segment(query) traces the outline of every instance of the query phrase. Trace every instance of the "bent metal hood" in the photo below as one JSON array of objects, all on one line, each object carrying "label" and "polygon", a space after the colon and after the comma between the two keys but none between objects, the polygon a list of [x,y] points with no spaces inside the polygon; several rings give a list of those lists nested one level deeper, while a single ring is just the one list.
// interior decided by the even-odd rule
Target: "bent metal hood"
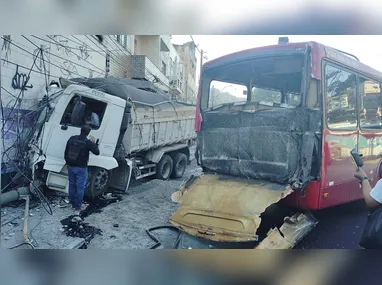
[{"label": "bent metal hood", "polygon": [[173,194],[172,197],[181,202],[180,206],[170,219],[170,223],[187,233],[196,236],[216,241],[238,242],[257,241],[258,237],[256,233],[261,221],[260,215],[264,212],[266,208],[272,204],[276,203],[293,192],[289,185],[282,185],[265,181],[244,179],[232,177],[213,175],[202,175],[194,180],[191,185]]}]

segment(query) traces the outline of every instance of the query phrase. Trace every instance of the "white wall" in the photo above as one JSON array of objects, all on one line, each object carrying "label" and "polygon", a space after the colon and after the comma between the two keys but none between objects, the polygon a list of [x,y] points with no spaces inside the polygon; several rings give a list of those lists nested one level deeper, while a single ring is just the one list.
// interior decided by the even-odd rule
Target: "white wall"
[{"label": "white wall", "polygon": [[16,72],[17,64],[19,73],[29,74],[31,68],[39,50],[41,47],[45,62],[45,72],[43,66],[44,60],[40,57],[37,58],[30,74],[30,78],[27,85],[32,84],[33,88],[25,90],[23,99],[30,100],[37,99],[40,89],[45,86],[45,76],[49,82],[52,80],[58,81],[59,77],[69,78],[70,77],[101,77],[105,76],[105,61],[107,49],[111,55],[110,74],[114,76],[123,77],[127,67],[118,56],[130,55],[134,48],[134,36],[127,36],[128,40],[127,49],[115,40],[115,36],[106,36],[102,45],[94,36],[59,36],[26,36],[25,38],[21,36],[11,36],[11,43],[1,41],[3,49],[1,56],[1,85],[5,94],[2,103],[6,105],[19,95],[20,90],[12,88],[12,79]]},{"label": "white wall", "polygon": [[139,55],[146,55],[151,61],[153,63],[160,69],[161,68],[160,47],[160,36],[152,36],[138,35],[134,37],[137,39],[137,49],[136,54]]},{"label": "white wall", "polygon": [[[45,86],[53,80],[58,81],[60,77],[68,78],[79,77],[104,77],[106,69],[106,55],[108,51],[111,57],[110,64],[110,71],[109,75],[119,77],[125,77],[129,67],[128,65],[127,56],[134,53],[134,36],[126,36],[126,40],[121,42],[117,42],[116,36],[105,36],[102,44],[95,36],[77,35],[62,36],[60,35],[53,35],[51,36],[10,36],[10,41],[3,40],[9,36],[4,36],[0,39],[1,51],[1,102],[5,113],[9,112],[12,108],[18,102],[17,98],[21,100],[20,111],[35,109],[37,100],[42,97]],[[21,92],[12,82],[18,77],[23,80],[29,75],[26,91]],[[9,124],[4,128],[7,134],[4,138],[4,143],[6,146],[13,143],[12,131],[7,131]],[[16,114],[12,116],[6,115],[2,118],[11,121],[15,119]],[[42,52],[43,58],[38,54]]]}]

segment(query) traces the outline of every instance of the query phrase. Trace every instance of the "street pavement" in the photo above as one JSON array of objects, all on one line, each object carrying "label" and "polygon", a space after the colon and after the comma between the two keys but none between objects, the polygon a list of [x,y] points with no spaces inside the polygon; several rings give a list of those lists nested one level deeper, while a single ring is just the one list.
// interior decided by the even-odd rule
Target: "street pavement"
[{"label": "street pavement", "polygon": [[319,211],[314,213],[319,222],[317,226],[296,246],[296,249],[360,249],[359,242],[363,228],[366,222],[368,211],[364,201],[358,201],[348,204],[339,206]]}]

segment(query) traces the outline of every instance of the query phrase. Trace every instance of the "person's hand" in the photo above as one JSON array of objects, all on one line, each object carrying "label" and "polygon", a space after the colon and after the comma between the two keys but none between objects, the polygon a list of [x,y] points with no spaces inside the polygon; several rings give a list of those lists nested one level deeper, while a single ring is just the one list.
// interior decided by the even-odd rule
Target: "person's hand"
[{"label": "person's hand", "polygon": [[97,142],[96,141],[95,137],[92,137],[90,138],[93,143]]},{"label": "person's hand", "polygon": [[354,174],[354,178],[355,177],[358,179],[362,179],[363,177],[367,177],[367,175],[364,171],[363,169],[359,168],[358,171]]}]

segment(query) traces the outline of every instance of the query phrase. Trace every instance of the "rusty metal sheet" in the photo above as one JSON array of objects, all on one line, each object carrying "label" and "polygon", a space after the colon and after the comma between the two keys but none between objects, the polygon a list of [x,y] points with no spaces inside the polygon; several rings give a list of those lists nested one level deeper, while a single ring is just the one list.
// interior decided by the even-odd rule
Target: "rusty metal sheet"
[{"label": "rusty metal sheet", "polygon": [[260,215],[267,207],[294,192],[288,185],[283,185],[262,181],[245,180],[232,178],[233,179],[222,179],[217,175],[202,175],[187,189],[182,189],[177,193],[172,195],[172,199],[182,201],[180,206],[170,219],[170,223],[180,228],[187,233],[193,235],[216,241],[236,242],[257,241],[256,231],[261,222]]},{"label": "rusty metal sheet", "polygon": [[255,249],[290,249],[294,247],[304,236],[308,234],[311,229],[317,224],[317,220],[316,220],[308,213],[296,213],[293,217],[289,218],[288,217],[284,220],[284,224],[281,226],[279,230],[277,228],[270,231],[267,236]]}]

